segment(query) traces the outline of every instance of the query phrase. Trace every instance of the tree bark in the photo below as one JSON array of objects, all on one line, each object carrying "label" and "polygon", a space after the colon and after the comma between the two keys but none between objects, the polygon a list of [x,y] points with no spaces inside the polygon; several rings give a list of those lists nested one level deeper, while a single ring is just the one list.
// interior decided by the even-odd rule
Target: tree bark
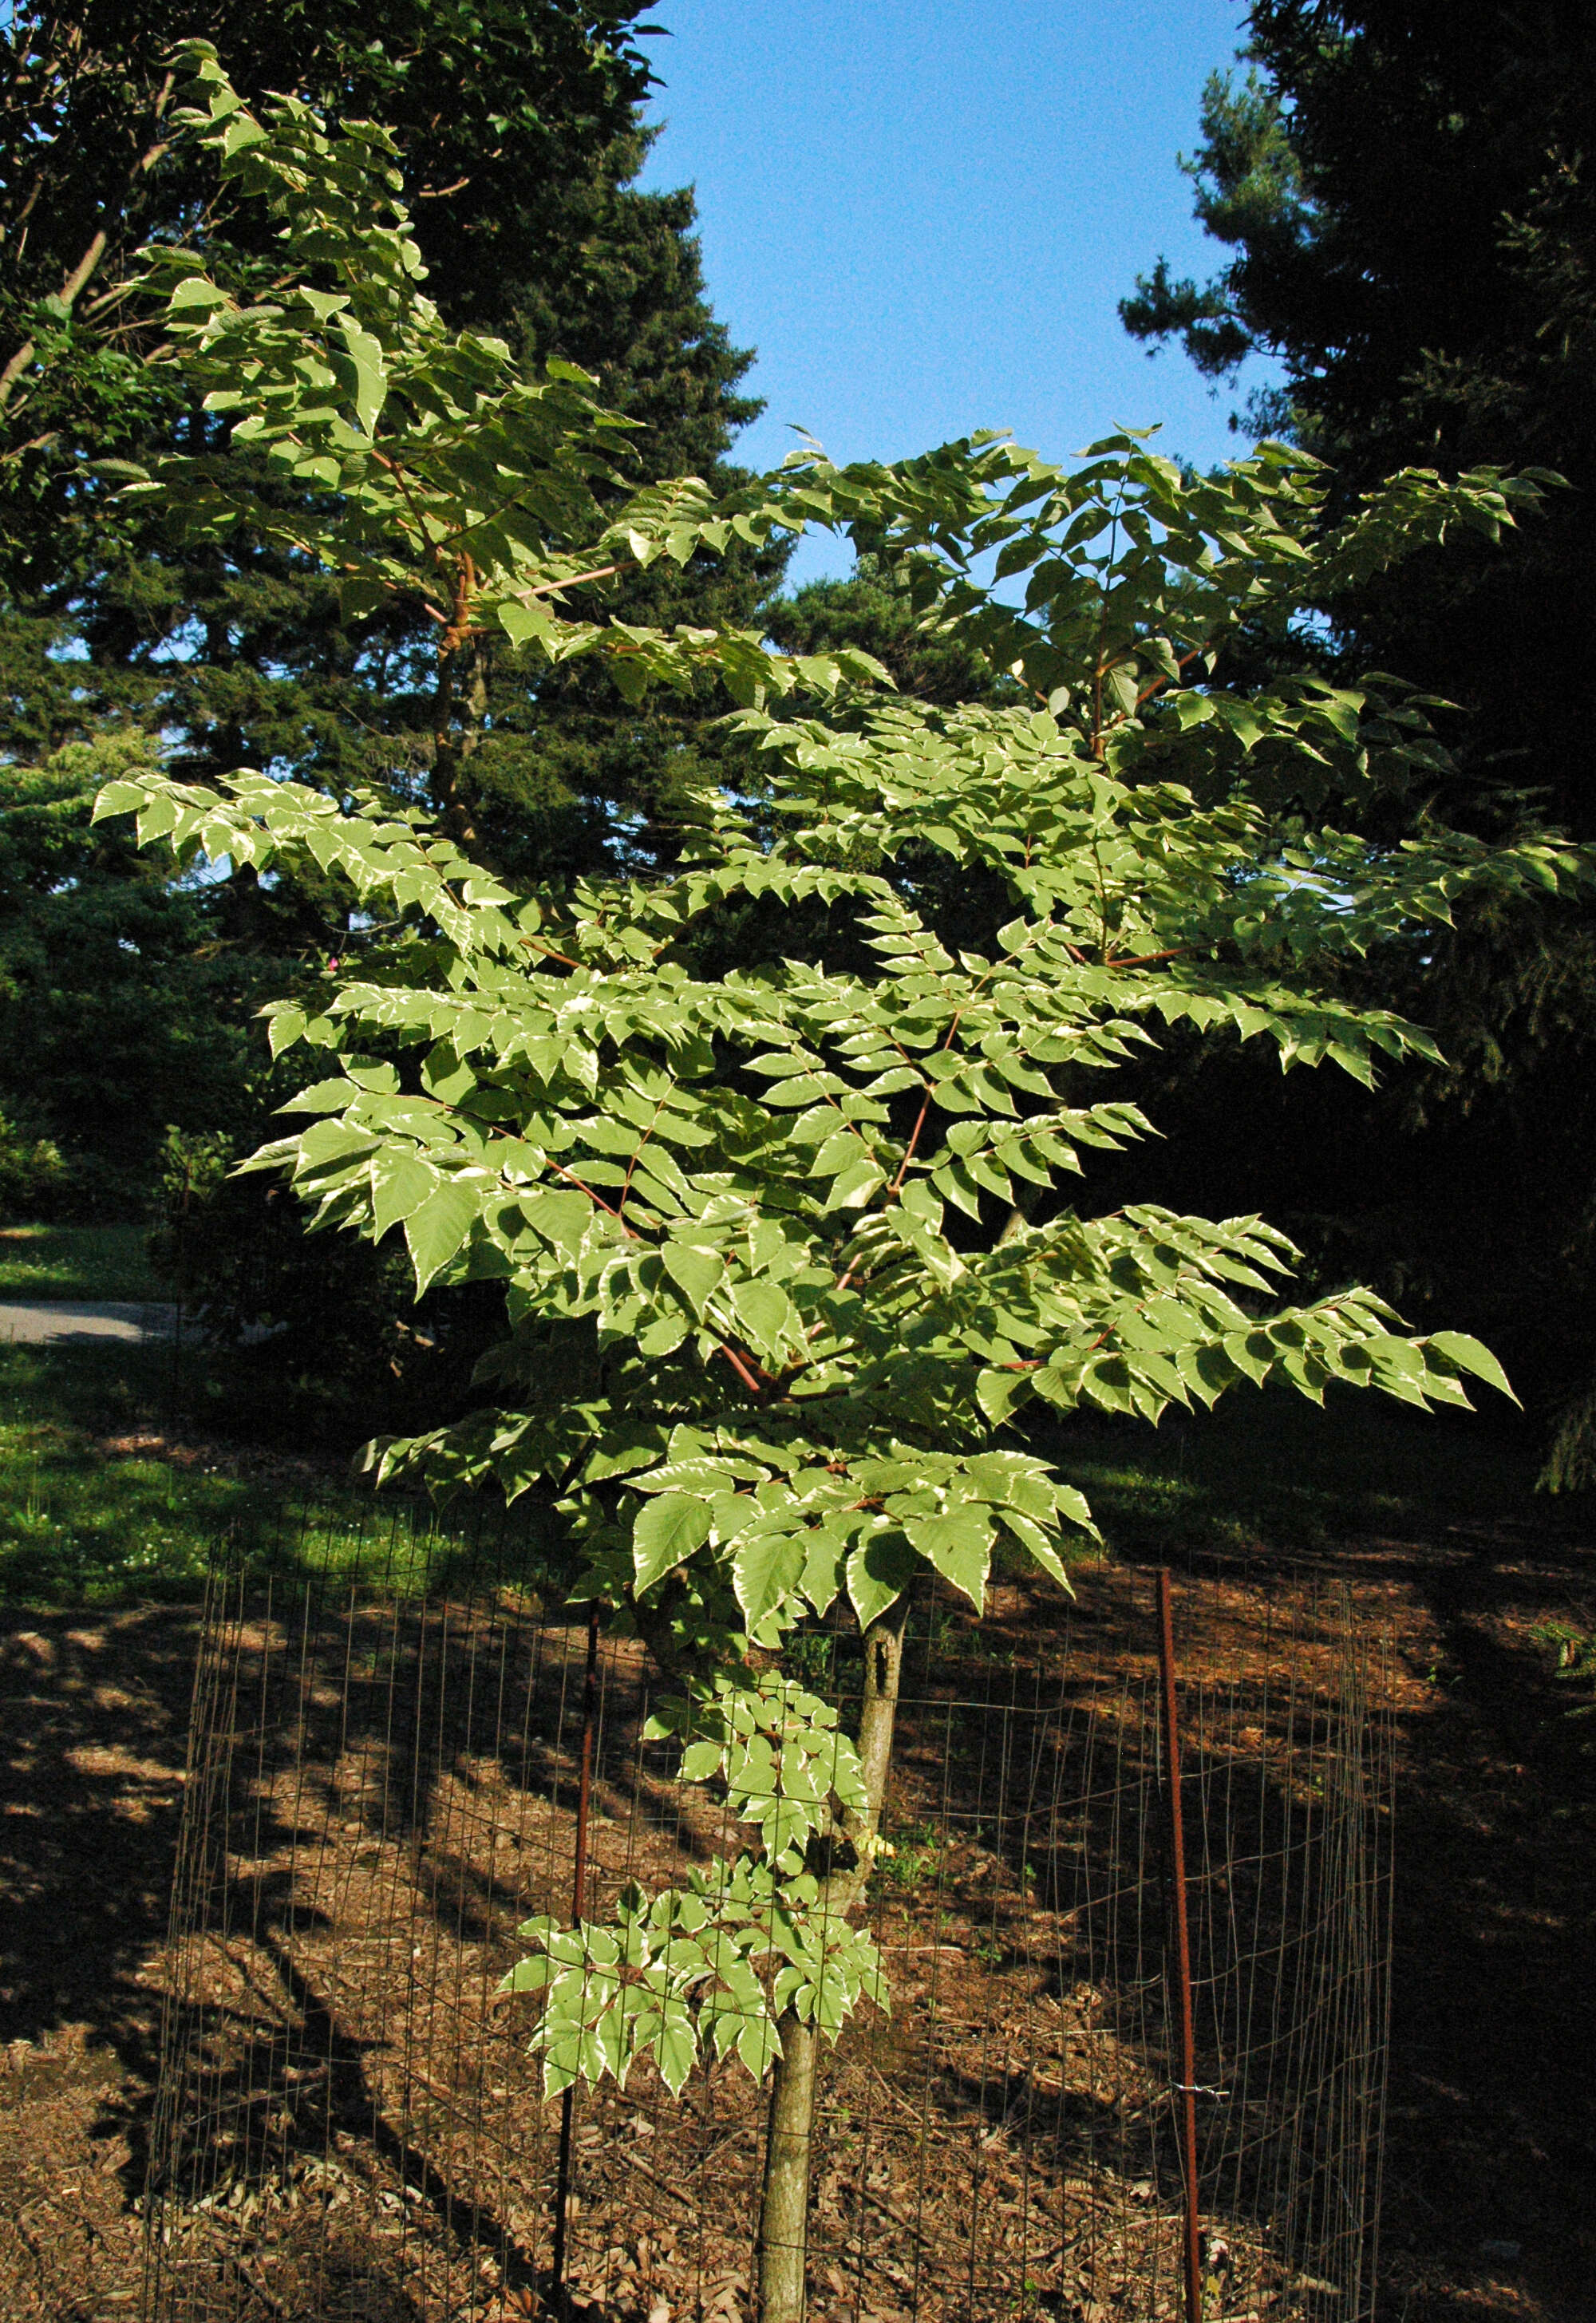
[{"label": "tree bark", "polygon": [[812,2025],[803,2023],[791,2008],[779,2020],[782,2053],[775,2066],[758,2241],[759,2304],[760,2323],[802,2323],[804,2315],[807,2217],[816,2078],[818,2037]]},{"label": "tree bark", "polygon": [[[758,2240],[759,2310],[761,2323],[803,2323],[808,2206],[819,2056],[817,2030],[788,2008],[778,2024],[783,2053],[775,2064]],[[858,1742],[866,1794],[866,1807],[845,1814],[841,1830],[856,1853],[852,1868],[825,1881],[817,1910],[825,1915],[843,1918],[858,1904],[868,1880],[890,1767],[908,1603],[906,1596],[866,1631],[864,1691]]]}]

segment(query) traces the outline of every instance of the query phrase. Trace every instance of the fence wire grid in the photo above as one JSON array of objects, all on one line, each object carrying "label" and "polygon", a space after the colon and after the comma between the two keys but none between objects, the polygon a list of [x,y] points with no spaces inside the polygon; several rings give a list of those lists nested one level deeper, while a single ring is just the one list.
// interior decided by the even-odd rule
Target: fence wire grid
[{"label": "fence wire grid", "polygon": [[[261,1587],[219,1559],[206,1604],[165,1981],[161,2070],[147,2163],[143,2323],[498,2323],[556,2310],[651,2321],[749,2316],[767,2098],[735,2060],[696,2070],[678,2101],[648,2069],[577,2094],[563,2290],[550,2278],[560,2103],[543,2098],[527,2004],[498,1997],[524,1917],[570,1912],[587,1630],[518,1581],[513,1538],[426,1542],[400,1528],[328,1548],[318,1573]],[[891,2015],[865,2007],[826,2054],[812,2158],[807,2295],[812,2323],[960,2323],[1051,2315],[1092,2323],[1182,2316],[1182,2190],[1169,1938],[1169,1868],[1151,1574],[1122,1566],[1083,1571],[1074,1602],[1006,1584],[978,1632],[937,1593],[913,1612],[885,1833],[867,1910],[890,1972]],[[1392,1752],[1381,1647],[1343,1589],[1304,1575],[1268,1590],[1233,1576],[1176,1591],[1176,1653],[1196,2030],[1203,2312],[1215,2323],[1363,2323],[1371,2317],[1386,2030]],[[601,1917],[629,1878],[654,1889],[738,1841],[700,1789],[675,1782],[674,1750],[642,1739],[655,1681],[636,1643],[605,1640],[600,1654],[586,1908]],[[858,1639],[818,1631],[798,1645],[803,1680],[850,1715],[862,1670]]]}]

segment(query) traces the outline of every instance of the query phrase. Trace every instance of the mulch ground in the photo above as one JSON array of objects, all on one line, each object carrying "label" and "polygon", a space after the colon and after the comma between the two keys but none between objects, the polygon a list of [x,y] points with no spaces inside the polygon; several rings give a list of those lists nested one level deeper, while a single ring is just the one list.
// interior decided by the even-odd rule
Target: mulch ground
[{"label": "mulch ground", "polygon": [[[396,1764],[391,1722],[348,1734],[335,1694],[305,1713],[333,1722],[312,1798],[301,1766],[250,1776],[267,1811],[254,1858],[230,1834],[229,1892],[278,1897],[272,1924],[216,1922],[203,1960],[167,1938],[199,1621],[181,1610],[10,1620],[0,1658],[0,2315],[76,2323],[136,2314],[143,2272],[142,2201],[152,2139],[169,2174],[170,2271],[193,2286],[191,2311],[403,2323],[531,2313],[543,2278],[558,2107],[543,2104],[523,2034],[491,2000],[515,1917],[559,1897],[570,1842],[569,1793],[508,1783],[500,1752],[453,1749],[446,1780],[429,1771],[425,1835],[390,1781],[374,1787],[373,1734]],[[1551,1617],[1596,1626],[1596,1559],[1586,1538],[1550,1522],[1353,1542],[1329,1560],[1397,1650],[1388,1702],[1399,1757],[1390,2127],[1384,2159],[1383,2303],[1396,2323],[1585,2323],[1596,2269],[1596,1769],[1532,1630]],[[1029,2283],[1034,2310],[1106,2323],[1171,2312],[1175,2272],[1147,2124],[1158,2111],[1144,2058],[1118,2034],[1103,1989],[1053,1973],[1060,1898],[984,1824],[978,1777],[963,1824],[938,1813],[935,1753],[907,1750],[896,1804],[902,1877],[885,1884],[873,1918],[894,1969],[895,2014],[847,2034],[830,2075],[813,2240],[816,2317],[1013,2312],[997,2284]],[[647,2079],[581,2102],[571,2279],[599,2314],[646,2318],[746,2315],[758,2107],[748,2077],[726,2066],[674,2107]],[[1261,1550],[1182,1577],[1189,1676],[1234,1672],[1249,1606],[1299,1585]],[[684,1834],[628,1809],[650,1778],[613,1766],[594,1834],[599,1886],[665,1874]],[[1030,2168],[1031,2129],[1050,2092],[1073,2120],[1088,2097],[1103,2126],[1096,2154],[1061,2160],[1067,2202]],[[210,2104],[197,2134],[153,2118],[163,2013]],[[933,2076],[963,2107],[959,2181],[927,2165],[915,2099]],[[1017,1661],[1047,1659],[1040,1602],[1010,1591],[995,1625]],[[1231,2237],[1223,2309],[1268,2317],[1272,2296],[1240,2236]],[[522,1717],[523,1741],[557,1775],[571,1736]],[[1098,1589],[1099,1646],[1113,1644],[1114,1588]],[[414,1942],[418,1882],[436,1933]],[[919,1893],[908,1859],[934,1825]]]}]

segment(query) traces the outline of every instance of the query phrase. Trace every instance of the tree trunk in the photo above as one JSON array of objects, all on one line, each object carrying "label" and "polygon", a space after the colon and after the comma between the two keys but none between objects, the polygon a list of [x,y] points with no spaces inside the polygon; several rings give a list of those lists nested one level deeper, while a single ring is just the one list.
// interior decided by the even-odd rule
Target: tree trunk
[{"label": "tree trunk", "polygon": [[[804,2323],[807,2220],[819,2049],[816,2029],[789,2008],[778,2024],[783,2052],[775,2064],[758,2243],[760,2323]],[[826,1880],[817,1910],[843,1918],[858,1905],[868,1879],[889,1772],[907,1607],[907,1596],[866,1631],[864,1692],[858,1743],[867,1798],[865,1810],[845,1815],[842,1832],[856,1851],[854,1867]]]},{"label": "tree trunk", "polygon": [[817,2032],[789,2008],[778,2022],[783,2053],[775,2067],[758,2240],[759,2312],[763,2323],[803,2323],[805,2309],[806,2233],[818,2046]]}]

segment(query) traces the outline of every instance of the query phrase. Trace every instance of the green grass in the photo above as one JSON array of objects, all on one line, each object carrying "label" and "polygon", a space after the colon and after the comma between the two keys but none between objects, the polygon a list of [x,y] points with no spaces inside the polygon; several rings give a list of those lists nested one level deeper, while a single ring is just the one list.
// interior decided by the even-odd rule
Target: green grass
[{"label": "green grass", "polygon": [[140,1226],[59,1226],[23,1225],[0,1227],[0,1300],[159,1301],[170,1299],[170,1290],[151,1272],[146,1253],[147,1229]]},{"label": "green grass", "polygon": [[[55,1606],[196,1597],[218,1551],[258,1579],[334,1573],[406,1587],[486,1566],[507,1580],[535,1584],[542,1574],[531,1526],[511,1515],[502,1553],[492,1520],[450,1526],[421,1506],[328,1478],[310,1490],[277,1474],[228,1474],[225,1458],[183,1461],[108,1449],[108,1440],[161,1432],[171,1393],[170,1350],[120,1345],[74,1349],[0,1345],[0,1602]],[[179,1420],[177,1437],[193,1431]]]},{"label": "green grass", "polygon": [[[174,1387],[171,1348],[116,1344],[67,1348],[0,1345],[0,1600],[56,1605],[195,1596],[222,1542],[257,1575],[332,1570],[406,1584],[490,1559],[505,1578],[539,1586],[545,1553],[531,1517],[475,1514],[456,1526],[440,1525],[427,1509],[373,1495],[334,1472],[307,1490],[294,1474],[231,1473],[225,1456],[181,1460],[110,1449],[115,1439],[167,1433],[175,1392],[179,1410],[206,1409],[203,1349],[182,1351],[183,1377]],[[1533,1441],[1491,1419],[1426,1418],[1348,1394],[1323,1413],[1288,1395],[1232,1396],[1216,1414],[1168,1418],[1158,1430],[1084,1419],[1060,1425],[1039,1446],[1088,1497],[1112,1550],[1178,1561],[1192,1552],[1310,1554],[1369,1532],[1533,1515],[1541,1525],[1556,1520],[1557,1503],[1531,1499]],[[213,1420],[179,1419],[170,1432],[192,1443],[231,1420],[221,1406]],[[473,1548],[468,1529],[484,1523],[513,1544],[502,1565],[498,1546]]]}]

